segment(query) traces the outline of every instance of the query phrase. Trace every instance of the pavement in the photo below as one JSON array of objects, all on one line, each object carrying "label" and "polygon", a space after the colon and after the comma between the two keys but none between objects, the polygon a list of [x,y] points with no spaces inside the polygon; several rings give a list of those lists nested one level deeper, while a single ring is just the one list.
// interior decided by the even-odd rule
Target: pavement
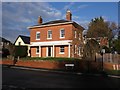
[{"label": "pavement", "polygon": [[[3,65],[3,67],[6,67],[20,69],[27,70],[38,71],[51,72],[59,73],[68,74],[72,74],[81,75],[85,74],[93,76],[102,76],[102,74],[97,74],[93,73],[95,74],[91,73],[87,73],[75,72],[71,71],[73,72],[69,71],[65,71],[55,70],[46,69],[38,68],[24,67],[20,66],[8,65]],[[107,73],[107,77],[119,78],[120,80],[120,76],[114,75],[108,75]]]},{"label": "pavement", "polygon": [[30,90],[34,88],[119,88],[120,77],[115,77],[111,76],[105,77],[99,74],[87,74],[75,72],[70,72],[58,71],[52,70],[38,69],[25,67],[7,66],[3,66],[2,69],[2,90],[6,90],[19,89],[24,90],[28,89]]}]

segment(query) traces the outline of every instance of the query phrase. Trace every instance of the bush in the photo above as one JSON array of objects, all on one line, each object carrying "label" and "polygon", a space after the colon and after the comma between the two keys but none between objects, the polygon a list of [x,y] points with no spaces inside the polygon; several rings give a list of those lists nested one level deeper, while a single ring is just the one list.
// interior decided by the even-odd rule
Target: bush
[{"label": "bush", "polygon": [[27,46],[16,46],[15,49],[15,57],[19,57],[17,56],[22,57],[26,57],[27,55]]},{"label": "bush", "polygon": [[10,55],[9,50],[5,48],[2,48],[2,57],[8,57],[6,56]]},{"label": "bush", "polygon": [[54,61],[52,60],[58,61],[62,61],[71,60],[69,61],[75,60],[79,60],[81,59],[73,58],[66,58],[62,57],[64,58],[60,57],[48,57],[44,58],[38,57],[24,57],[26,58],[21,58],[21,60],[50,60]]}]

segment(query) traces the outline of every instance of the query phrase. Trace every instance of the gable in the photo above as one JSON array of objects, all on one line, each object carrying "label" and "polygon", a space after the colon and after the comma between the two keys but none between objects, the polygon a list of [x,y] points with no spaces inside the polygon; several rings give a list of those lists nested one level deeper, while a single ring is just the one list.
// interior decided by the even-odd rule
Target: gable
[{"label": "gable", "polygon": [[22,37],[18,37],[15,43],[15,45],[19,45],[19,42],[21,42],[21,45],[26,45],[22,39],[20,38]]}]

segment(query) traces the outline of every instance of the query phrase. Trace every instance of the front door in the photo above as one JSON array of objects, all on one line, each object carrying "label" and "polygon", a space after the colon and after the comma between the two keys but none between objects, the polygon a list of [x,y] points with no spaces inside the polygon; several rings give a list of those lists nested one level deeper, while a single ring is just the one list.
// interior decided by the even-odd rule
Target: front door
[{"label": "front door", "polygon": [[52,55],[52,47],[49,46],[48,49],[48,57],[51,57]]}]

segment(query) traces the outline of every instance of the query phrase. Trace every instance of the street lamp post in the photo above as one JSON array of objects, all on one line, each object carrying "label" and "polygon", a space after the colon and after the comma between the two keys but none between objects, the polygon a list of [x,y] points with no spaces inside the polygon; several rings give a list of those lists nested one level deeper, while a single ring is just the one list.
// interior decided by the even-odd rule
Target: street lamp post
[{"label": "street lamp post", "polygon": [[103,63],[104,65],[103,58],[104,60],[103,56],[105,52],[105,49],[103,49],[101,50],[102,60],[102,71],[104,71],[104,66]]}]

